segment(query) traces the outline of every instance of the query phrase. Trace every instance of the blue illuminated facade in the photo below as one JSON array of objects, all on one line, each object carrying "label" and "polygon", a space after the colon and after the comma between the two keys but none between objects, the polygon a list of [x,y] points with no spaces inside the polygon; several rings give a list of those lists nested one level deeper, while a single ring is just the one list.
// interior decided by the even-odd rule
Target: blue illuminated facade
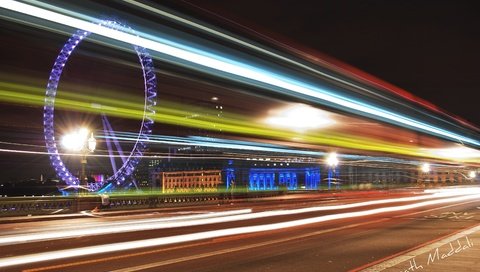
[{"label": "blue illuminated facade", "polygon": [[320,169],[306,169],[305,172],[305,189],[310,190],[316,190],[319,188],[321,175],[320,174]]},{"label": "blue illuminated facade", "polygon": [[[320,182],[320,168],[250,168],[248,171],[248,189],[252,191],[265,190],[276,190],[285,189],[289,190],[306,189],[315,190],[319,188]],[[305,184],[301,183],[304,179]]]},{"label": "blue illuminated facade", "polygon": [[328,171],[328,175],[327,179],[328,187],[329,191],[331,189],[332,185],[335,186],[335,189],[340,189],[340,183],[339,172],[337,168],[329,168]]},{"label": "blue illuminated facade", "polygon": [[251,169],[250,171],[249,178],[249,182],[248,186],[249,190],[276,190],[279,188],[278,187],[275,183],[275,173],[269,169]]},{"label": "blue illuminated facade", "polygon": [[225,170],[225,185],[227,190],[235,186],[235,169],[233,168],[228,168],[226,169]]},{"label": "blue illuminated facade", "polygon": [[339,168],[335,169],[325,167],[316,163],[292,163],[265,161],[231,160],[217,160],[201,161],[194,159],[177,159],[170,162],[166,160],[159,164],[155,171],[175,171],[212,170],[216,169],[221,171],[222,181],[220,186],[229,192],[235,189],[251,191],[305,190],[341,189]]},{"label": "blue illuminated facade", "polygon": [[287,188],[289,190],[296,190],[298,187],[298,181],[296,172],[292,171],[281,171],[279,174],[279,182],[278,180],[279,185],[283,188]]},{"label": "blue illuminated facade", "polygon": [[[330,190],[353,189],[366,189],[376,187],[386,188],[406,184],[417,183],[418,177],[418,169],[412,169],[399,170],[392,168],[379,168],[364,166],[356,166],[346,165],[333,167],[315,162],[283,162],[267,160],[199,160],[194,157],[186,159],[155,159],[156,166],[154,171],[158,172],[214,170],[220,170],[222,179],[218,188],[232,193],[235,189],[243,193],[245,189],[250,192],[263,191],[306,190]],[[152,188],[158,187],[158,182],[152,180]]]}]

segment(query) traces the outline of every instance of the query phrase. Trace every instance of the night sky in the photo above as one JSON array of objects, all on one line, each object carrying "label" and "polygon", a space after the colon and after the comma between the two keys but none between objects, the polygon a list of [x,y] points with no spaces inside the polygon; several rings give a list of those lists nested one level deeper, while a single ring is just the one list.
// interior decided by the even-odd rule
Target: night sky
[{"label": "night sky", "polygon": [[192,15],[218,25],[230,20],[250,29],[311,53],[316,52],[328,55],[406,90],[430,102],[451,113],[480,126],[480,115],[478,111],[480,78],[479,66],[480,60],[480,20],[476,1],[304,1],[282,0],[203,1],[192,0],[184,2],[183,6],[176,4],[171,6],[180,6]]}]

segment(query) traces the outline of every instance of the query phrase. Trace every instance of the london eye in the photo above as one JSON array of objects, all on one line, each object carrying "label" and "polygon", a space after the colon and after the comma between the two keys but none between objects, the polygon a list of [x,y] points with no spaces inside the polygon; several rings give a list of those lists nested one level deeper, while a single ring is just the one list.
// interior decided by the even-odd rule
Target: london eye
[{"label": "london eye", "polygon": [[[106,115],[102,114],[102,121],[106,137],[106,141],[108,148],[108,152],[112,166],[113,174],[101,182],[91,182],[86,185],[89,191],[107,190],[109,191],[117,188],[123,188],[132,184],[131,177],[146,149],[149,136],[152,132],[152,127],[154,123],[153,117],[155,113],[153,108],[156,104],[156,98],[157,94],[156,85],[156,78],[152,59],[146,49],[140,46],[134,45],[134,48],[141,66],[143,75],[144,91],[143,115],[141,118],[141,124],[136,139],[130,152],[127,155],[119,150],[118,142],[115,142],[114,131],[109,123]],[[81,180],[68,169],[62,158],[61,154],[58,150],[55,129],[55,99],[57,95],[57,90],[62,73],[71,55],[75,49],[90,33],[83,30],[77,30],[68,40],[64,45],[57,57],[51,71],[46,90],[45,102],[43,114],[44,135],[46,147],[50,158],[51,164],[60,180],[65,183],[66,186],[77,187],[81,186]],[[100,26],[121,32],[135,35],[135,31],[131,28],[122,23],[111,20],[104,20],[99,23]],[[117,167],[113,157],[114,155],[112,150],[116,145],[117,151],[121,152],[121,166]]]}]

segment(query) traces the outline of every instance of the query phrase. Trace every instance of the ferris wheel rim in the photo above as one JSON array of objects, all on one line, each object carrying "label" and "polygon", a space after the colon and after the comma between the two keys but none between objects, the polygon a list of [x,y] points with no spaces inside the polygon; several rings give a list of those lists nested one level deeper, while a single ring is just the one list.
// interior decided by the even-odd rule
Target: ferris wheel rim
[{"label": "ferris wheel rim", "polygon": [[[132,149],[126,160],[118,170],[103,183],[90,184],[89,191],[96,191],[105,185],[110,184],[114,187],[121,186],[128,182],[128,178],[132,175],[143,154],[146,149],[149,136],[152,132],[154,111],[153,108],[156,104],[156,77],[153,65],[153,61],[146,49],[137,45],[133,45],[136,52],[143,71],[145,97],[144,108],[140,130],[138,136]],[[69,186],[81,186],[79,178],[73,175],[63,162],[60,156],[55,138],[54,119],[55,99],[59,82],[64,68],[70,56],[83,39],[85,39],[90,33],[83,30],[77,30],[65,43],[55,61],[51,71],[46,90],[43,119],[45,143],[50,159],[52,165],[58,177]],[[132,34],[135,34],[132,28],[113,20],[101,20],[99,25]]]}]

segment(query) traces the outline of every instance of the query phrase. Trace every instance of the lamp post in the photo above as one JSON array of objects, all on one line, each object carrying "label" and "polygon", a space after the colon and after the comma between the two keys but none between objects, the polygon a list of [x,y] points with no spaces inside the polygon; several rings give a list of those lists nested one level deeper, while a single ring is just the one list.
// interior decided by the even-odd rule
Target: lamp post
[{"label": "lamp post", "polygon": [[475,179],[477,175],[476,176],[476,171],[472,170],[470,171],[469,172],[468,177],[473,180],[474,179]]},{"label": "lamp post", "polygon": [[335,172],[335,169],[339,162],[338,158],[336,153],[329,153],[326,159],[326,163],[328,167],[328,187],[329,191],[331,189],[331,185],[332,177]]},{"label": "lamp post", "polygon": [[[86,173],[87,155],[95,150],[96,146],[96,140],[93,135],[93,132],[89,132],[89,130],[85,128],[80,128],[73,132],[68,134],[64,135],[62,139],[62,145],[67,149],[72,151],[81,153],[81,172],[79,177],[80,183],[79,185],[83,185],[88,189],[88,183]],[[90,137],[87,136],[90,134]]]},{"label": "lamp post", "polygon": [[425,173],[429,173],[431,169],[430,166],[430,164],[428,163],[424,163],[421,168],[422,172]]},{"label": "lamp post", "polygon": [[422,181],[424,186],[427,180],[428,180],[427,177],[429,173],[431,170],[430,164],[428,163],[423,163],[421,167],[421,170],[423,174],[423,179]]}]

